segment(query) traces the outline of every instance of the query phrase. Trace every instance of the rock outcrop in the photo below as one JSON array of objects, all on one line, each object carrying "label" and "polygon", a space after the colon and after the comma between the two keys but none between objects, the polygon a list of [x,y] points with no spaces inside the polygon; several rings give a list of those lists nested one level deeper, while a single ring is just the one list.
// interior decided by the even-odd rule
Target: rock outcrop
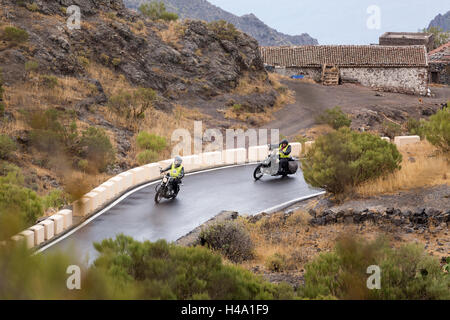
[{"label": "rock outcrop", "polygon": [[[306,33],[294,36],[281,33],[267,25],[253,14],[244,15],[240,17],[226,11],[204,0],[162,0],[166,5],[169,11],[177,13],[181,18],[198,19],[210,22],[220,20],[224,20],[235,25],[239,29],[255,38],[261,46],[300,45],[315,45],[319,42]],[[124,0],[125,5],[130,8],[137,9],[141,3],[148,2],[141,0]]]}]

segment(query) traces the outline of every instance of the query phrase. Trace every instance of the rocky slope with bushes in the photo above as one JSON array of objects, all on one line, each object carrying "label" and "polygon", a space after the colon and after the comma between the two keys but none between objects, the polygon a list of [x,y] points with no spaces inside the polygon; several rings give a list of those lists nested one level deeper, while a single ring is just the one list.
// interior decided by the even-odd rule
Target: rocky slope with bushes
[{"label": "rocky slope with bushes", "polygon": [[[315,45],[319,42],[306,33],[294,36],[281,33],[265,24],[253,14],[244,15],[240,17],[226,11],[204,0],[162,0],[170,12],[176,13],[182,18],[197,19],[210,22],[214,21],[223,20],[233,24],[239,29],[255,38],[261,46],[299,45]],[[125,0],[124,2],[128,8],[138,9],[141,4],[151,2],[144,0]]]}]

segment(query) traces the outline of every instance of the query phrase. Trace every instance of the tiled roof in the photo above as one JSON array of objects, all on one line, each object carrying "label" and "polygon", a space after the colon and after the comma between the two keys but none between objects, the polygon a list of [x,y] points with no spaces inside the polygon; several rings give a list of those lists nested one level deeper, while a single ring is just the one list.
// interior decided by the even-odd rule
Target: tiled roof
[{"label": "tiled roof", "polygon": [[427,59],[427,54],[425,46],[389,46],[367,45],[318,45],[316,46],[278,47],[261,47],[260,50],[262,58],[265,64],[273,66],[290,67],[319,67],[325,64],[352,67],[386,67],[390,66],[395,67],[424,67],[428,66]]},{"label": "tiled roof", "polygon": [[450,65],[450,42],[449,42],[430,52],[429,53],[429,62],[432,63],[449,63]]}]

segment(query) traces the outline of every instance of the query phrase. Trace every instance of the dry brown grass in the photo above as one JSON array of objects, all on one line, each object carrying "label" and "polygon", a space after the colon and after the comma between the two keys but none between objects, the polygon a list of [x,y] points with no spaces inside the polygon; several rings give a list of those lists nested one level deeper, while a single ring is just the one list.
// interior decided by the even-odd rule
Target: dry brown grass
[{"label": "dry brown grass", "polygon": [[256,79],[250,79],[248,75],[244,75],[241,79],[238,85],[233,92],[236,94],[244,96],[256,93],[262,93],[271,89],[275,89],[279,94],[274,106],[270,108],[268,107],[262,112],[254,113],[240,110],[236,110],[232,107],[222,111],[226,119],[230,119],[239,120],[245,122],[250,122],[249,125],[262,125],[274,119],[273,114],[275,112],[287,105],[295,102],[295,93],[280,83],[282,76],[272,73],[268,75],[269,81],[268,83],[266,76],[262,75]]},{"label": "dry brown grass", "polygon": [[181,49],[181,44],[180,46],[179,41],[184,34],[185,30],[185,28],[183,24],[178,20],[176,21],[170,21],[168,24],[168,28],[164,30],[158,32],[162,40],[166,43],[176,48]]},{"label": "dry brown grass", "polygon": [[365,196],[371,196],[381,194],[387,194],[410,189],[429,186],[447,184],[450,182],[450,159],[448,154],[439,153],[436,148],[426,141],[421,141],[420,143],[404,146],[399,149],[403,156],[402,166],[400,170],[385,177],[370,181],[356,188],[356,192],[360,195]]},{"label": "dry brown grass", "polygon": [[283,213],[279,213],[266,217],[255,223],[247,223],[246,226],[250,233],[251,238],[255,246],[255,256],[253,260],[245,262],[242,266],[251,269],[257,266],[267,270],[267,262],[275,253],[285,257],[286,271],[300,271],[309,260],[317,255],[319,250],[328,250],[332,248],[332,241],[324,241],[315,246],[313,239],[318,239],[310,229],[308,222],[311,216],[303,210],[299,210],[286,219]]}]

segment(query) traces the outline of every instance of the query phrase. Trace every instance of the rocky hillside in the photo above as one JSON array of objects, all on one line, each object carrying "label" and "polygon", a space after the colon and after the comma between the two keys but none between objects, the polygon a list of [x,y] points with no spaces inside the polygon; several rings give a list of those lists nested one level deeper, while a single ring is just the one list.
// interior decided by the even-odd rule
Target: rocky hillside
[{"label": "rocky hillside", "polygon": [[450,32],[450,11],[448,11],[448,12],[442,15],[443,14],[439,14],[430,22],[429,27],[437,27],[442,29],[445,31]]},{"label": "rocky hillside", "polygon": [[[97,180],[91,183],[97,185],[109,176],[137,165],[136,135],[140,132],[145,131],[164,137],[168,143],[167,147],[157,152],[147,154],[153,161],[170,156],[170,137],[175,128],[191,129],[193,120],[203,120],[208,125],[225,128],[233,125],[233,120],[228,119],[218,110],[238,106],[256,113],[277,105],[280,94],[274,87],[265,70],[259,54],[257,41],[249,36],[234,29],[220,29],[217,25],[199,21],[153,22],[124,7],[122,0],[77,0],[82,13],[81,29],[70,30],[67,25],[67,5],[72,2],[64,0],[46,1],[42,0],[28,1],[3,0],[0,15],[0,82],[4,89],[2,109],[0,113],[0,135],[9,137],[18,147],[10,155],[0,157],[19,167],[27,178],[25,185],[42,194],[66,184],[67,173],[94,175]],[[93,129],[102,129],[110,139],[114,149],[114,161],[97,172],[89,169],[96,161],[96,148],[89,147],[89,138],[105,141],[103,135]]]},{"label": "rocky hillside", "polygon": [[[268,26],[253,14],[244,15],[240,17],[230,13],[212,4],[205,0],[163,0],[169,11],[177,13],[182,18],[198,19],[210,22],[220,20],[224,20],[235,25],[239,29],[257,39],[260,45],[265,46],[296,45],[311,45],[318,44],[317,40],[311,37],[306,33],[294,36],[283,34]],[[125,5],[130,8],[137,9],[141,3],[150,2],[147,0],[124,0]]]}]

